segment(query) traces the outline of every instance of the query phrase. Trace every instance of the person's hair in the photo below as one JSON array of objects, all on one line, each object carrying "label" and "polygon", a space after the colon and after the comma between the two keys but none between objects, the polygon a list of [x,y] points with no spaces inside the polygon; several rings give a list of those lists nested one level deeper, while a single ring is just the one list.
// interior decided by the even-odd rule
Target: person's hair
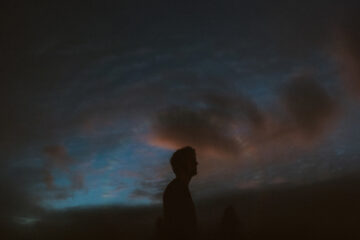
[{"label": "person's hair", "polygon": [[189,146],[186,146],[174,152],[170,160],[171,166],[175,174],[176,175],[185,169],[186,169],[188,159],[195,155],[195,149]]}]

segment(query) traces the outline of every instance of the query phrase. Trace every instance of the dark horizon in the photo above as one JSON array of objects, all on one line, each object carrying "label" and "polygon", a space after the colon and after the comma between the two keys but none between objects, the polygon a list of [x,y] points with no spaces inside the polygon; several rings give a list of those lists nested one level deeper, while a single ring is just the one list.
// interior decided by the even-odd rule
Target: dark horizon
[{"label": "dark horizon", "polygon": [[[260,239],[269,238],[286,239],[290,238],[295,239],[354,239],[360,236],[357,220],[360,209],[358,202],[360,198],[360,176],[358,172],[350,175],[329,181],[295,187],[276,187],[271,189],[253,190],[245,190],[236,194],[229,192],[217,197],[212,197],[196,202],[199,217],[200,239],[214,239],[220,228],[220,224],[224,209],[230,205],[234,207],[239,218],[239,229],[242,239]],[[2,236],[6,239],[111,239],[117,238],[128,239],[156,239],[156,220],[162,215],[162,208],[161,203],[153,206],[133,207],[115,205],[111,206],[104,206],[77,208],[44,212],[42,216],[43,220],[29,224],[9,223],[7,228],[2,228]]]}]

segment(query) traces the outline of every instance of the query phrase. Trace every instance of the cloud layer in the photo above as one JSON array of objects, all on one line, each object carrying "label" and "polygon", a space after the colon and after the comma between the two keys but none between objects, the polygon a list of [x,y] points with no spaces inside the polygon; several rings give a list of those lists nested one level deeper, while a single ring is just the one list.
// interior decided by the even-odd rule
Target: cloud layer
[{"label": "cloud layer", "polygon": [[297,139],[299,144],[318,139],[328,131],[331,124],[336,118],[338,109],[334,99],[330,96],[324,88],[310,77],[304,76],[294,78],[277,92],[281,103],[280,114],[275,112],[275,103],[267,109],[260,109],[252,100],[241,95],[221,95],[207,94],[199,98],[190,106],[173,106],[159,112],[152,125],[152,132],[149,138],[150,143],[158,146],[173,149],[188,145],[192,145],[202,154],[214,157],[220,157],[224,159],[241,159],[242,153],[249,147],[260,149],[278,142],[283,145],[282,149],[286,151],[289,146],[287,142],[290,139]]},{"label": "cloud layer", "polygon": [[349,92],[357,96],[359,95],[360,91],[360,45],[359,47],[360,35],[358,30],[360,26],[360,20],[357,14],[350,14],[345,20],[336,27],[333,36],[333,44],[332,48],[334,55],[336,61],[337,61],[341,76],[340,76]]}]

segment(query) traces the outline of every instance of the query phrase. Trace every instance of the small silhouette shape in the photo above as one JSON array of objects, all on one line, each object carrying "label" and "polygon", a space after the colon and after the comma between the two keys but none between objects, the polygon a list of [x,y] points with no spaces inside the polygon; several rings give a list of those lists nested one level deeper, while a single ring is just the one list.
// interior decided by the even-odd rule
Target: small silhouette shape
[{"label": "small silhouette shape", "polygon": [[229,205],[229,206],[225,208],[224,214],[221,223],[220,228],[219,239],[229,240],[234,239],[240,239],[241,235],[239,227],[240,227],[239,220],[235,209],[233,206]]},{"label": "small silhouette shape", "polygon": [[197,164],[195,150],[190,147],[185,147],[176,151],[172,156],[170,160],[171,165],[176,178],[169,183],[164,192],[163,197],[163,211],[164,217],[163,226],[164,230],[162,235],[164,239],[180,239],[182,240],[195,239],[197,235],[197,219],[195,207],[189,189],[189,185],[191,178],[197,174]]}]

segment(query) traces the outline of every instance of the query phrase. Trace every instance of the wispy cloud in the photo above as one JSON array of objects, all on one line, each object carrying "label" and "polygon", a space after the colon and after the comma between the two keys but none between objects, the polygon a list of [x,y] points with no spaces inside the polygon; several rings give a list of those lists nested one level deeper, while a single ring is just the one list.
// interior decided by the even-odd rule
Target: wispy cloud
[{"label": "wispy cloud", "polygon": [[356,30],[360,28],[360,20],[356,12],[354,15],[350,14],[341,24],[338,24],[334,31],[333,36],[332,49],[334,58],[338,64],[338,68],[340,72],[340,77],[343,81],[346,87],[351,94],[358,96],[360,92],[360,49],[359,45],[360,37],[359,31]]}]

